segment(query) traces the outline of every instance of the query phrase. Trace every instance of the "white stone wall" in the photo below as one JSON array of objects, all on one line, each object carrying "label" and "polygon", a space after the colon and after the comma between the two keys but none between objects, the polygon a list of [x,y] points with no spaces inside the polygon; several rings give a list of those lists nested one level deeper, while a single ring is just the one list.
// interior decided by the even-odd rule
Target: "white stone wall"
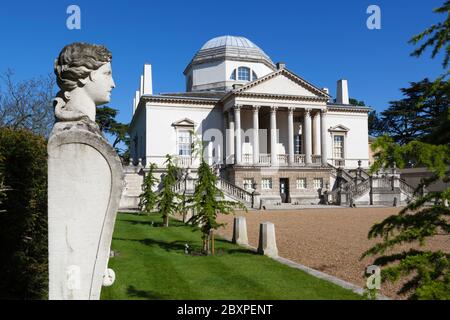
[{"label": "white stone wall", "polygon": [[[201,139],[204,134],[208,140],[214,135],[216,142],[222,141],[221,133],[223,129],[223,116],[222,112],[219,108],[176,105],[160,104],[153,104],[147,103],[147,148],[146,163],[156,163],[159,167],[163,167],[166,154],[174,155],[177,154],[177,135],[176,128],[172,126],[173,123],[187,118],[191,120],[195,123],[194,131],[197,138]],[[224,147],[219,148],[221,154]]]},{"label": "white stone wall", "polygon": [[329,128],[341,125],[349,129],[350,130],[346,133],[345,142],[345,159],[346,157],[345,166],[347,168],[354,168],[358,167],[358,160],[362,160],[362,167],[367,168],[369,159],[368,144],[368,117],[367,113],[328,111],[327,116],[327,149],[328,159],[333,159],[333,153],[332,155],[333,148],[332,133],[328,131]]},{"label": "white stone wall", "polygon": [[[231,75],[234,69],[236,69],[241,66],[250,68],[250,78],[253,70],[259,78],[260,78],[274,71],[262,63],[246,62],[242,62],[231,60],[225,60],[227,61],[205,63],[197,65],[194,65],[187,75],[192,77],[192,83],[194,90],[205,90],[213,88],[217,86],[219,87],[224,86],[230,87],[234,84],[244,84],[248,82],[246,81],[231,80]],[[237,80],[237,73],[236,78]]]},{"label": "white stone wall", "polygon": [[[130,132],[130,154],[134,161],[137,161],[140,157],[142,160],[145,164],[146,152],[147,154],[146,147],[147,143],[146,142],[147,138],[146,129],[146,108],[139,108],[134,116],[134,119],[131,125]],[[137,148],[136,148],[134,140],[135,137],[137,137]]]}]

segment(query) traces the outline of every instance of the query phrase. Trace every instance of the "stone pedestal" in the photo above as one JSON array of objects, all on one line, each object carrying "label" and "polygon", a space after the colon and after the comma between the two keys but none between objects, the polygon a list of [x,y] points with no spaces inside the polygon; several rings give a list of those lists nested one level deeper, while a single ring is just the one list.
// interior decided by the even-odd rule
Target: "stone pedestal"
[{"label": "stone pedestal", "polygon": [[260,224],[259,243],[257,252],[260,254],[266,255],[270,257],[278,257],[278,251],[276,243],[275,231],[275,227],[273,223],[269,222],[265,222]]},{"label": "stone pedestal", "polygon": [[246,218],[241,216],[240,217],[236,217],[234,218],[233,237],[232,242],[241,245],[248,245],[248,239],[246,222]]},{"label": "stone pedestal", "polygon": [[123,174],[120,160],[115,151],[103,137],[94,121],[86,120],[56,123],[48,143],[48,191],[49,299],[63,300],[72,300],[99,299],[102,283],[111,285],[107,270],[110,248],[116,215],[123,187]]}]

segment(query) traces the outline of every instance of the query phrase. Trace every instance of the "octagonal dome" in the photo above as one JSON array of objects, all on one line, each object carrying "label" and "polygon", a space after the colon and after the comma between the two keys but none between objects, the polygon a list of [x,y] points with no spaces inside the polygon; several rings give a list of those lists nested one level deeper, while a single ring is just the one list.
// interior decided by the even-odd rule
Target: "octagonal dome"
[{"label": "octagonal dome", "polygon": [[211,39],[204,44],[194,57],[186,68],[185,73],[193,65],[220,60],[231,60],[263,63],[273,70],[277,69],[274,64],[266,53],[251,41],[245,37],[225,35]]}]

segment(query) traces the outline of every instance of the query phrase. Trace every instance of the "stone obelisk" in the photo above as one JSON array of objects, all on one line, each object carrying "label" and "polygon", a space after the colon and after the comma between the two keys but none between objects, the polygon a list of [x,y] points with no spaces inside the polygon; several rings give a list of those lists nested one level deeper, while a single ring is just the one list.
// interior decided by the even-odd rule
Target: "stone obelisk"
[{"label": "stone obelisk", "polygon": [[63,48],[55,63],[55,72],[60,90],[55,99],[55,123],[48,144],[48,201],[49,269],[49,299],[99,299],[102,284],[111,284],[111,276],[115,274],[107,268],[114,224],[123,186],[123,175],[121,162],[113,147],[106,140],[95,122],[96,107],[109,102],[112,90],[115,86],[112,76],[111,62],[112,56],[106,47],[82,43],[74,43]]}]

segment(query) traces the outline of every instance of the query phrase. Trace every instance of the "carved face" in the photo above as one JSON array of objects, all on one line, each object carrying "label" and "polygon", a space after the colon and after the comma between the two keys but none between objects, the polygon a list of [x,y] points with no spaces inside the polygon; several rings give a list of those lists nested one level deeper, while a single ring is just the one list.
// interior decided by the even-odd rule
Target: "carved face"
[{"label": "carved face", "polygon": [[106,63],[96,70],[90,73],[90,81],[88,80],[84,87],[84,89],[87,94],[94,102],[96,106],[98,106],[109,102],[111,97],[111,91],[115,88],[115,84],[112,76],[112,72],[111,63]]}]

